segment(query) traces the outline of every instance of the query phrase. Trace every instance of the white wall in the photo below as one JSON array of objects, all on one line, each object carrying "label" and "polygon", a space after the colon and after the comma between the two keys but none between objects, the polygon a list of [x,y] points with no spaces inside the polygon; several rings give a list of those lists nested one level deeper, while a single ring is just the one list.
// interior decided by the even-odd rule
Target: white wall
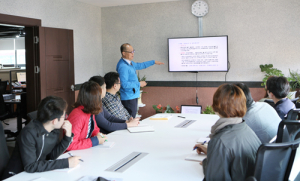
[{"label": "white wall", "polygon": [[42,21],[42,26],[47,27],[63,28],[68,29],[73,29],[74,33],[74,50],[75,72],[75,83],[78,84],[85,82],[92,76],[98,74],[102,74],[102,64],[101,21],[101,8],[72,0],[0,0],[0,13],[5,14],[14,15],[32,18],[41,19]]},{"label": "white wall", "polygon": [[[300,67],[300,25],[299,21],[300,13],[300,0],[289,0],[285,1],[279,0],[266,1],[256,0],[228,0],[224,1],[216,0],[206,0],[209,5],[209,12],[203,19],[203,26],[204,36],[225,35],[229,35],[229,59],[231,64],[231,68],[227,76],[227,81],[261,81],[264,74],[260,72],[259,65],[272,63],[276,67],[282,70],[285,75],[288,75],[288,68],[295,70]],[[194,0],[184,0],[177,2],[158,3],[139,5],[135,5],[101,8],[102,27],[103,61],[104,73],[111,71],[115,71],[115,66],[121,55],[119,49],[121,44],[127,42],[133,45],[136,51],[134,61],[139,62],[155,59],[164,62],[166,66],[158,66],[149,68],[140,72],[141,75],[146,75],[148,80],[195,81],[195,75],[190,73],[168,73],[168,65],[167,38],[174,37],[193,37],[198,36],[198,19],[190,13],[191,6]],[[226,73],[198,73],[198,81],[223,81]]]}]

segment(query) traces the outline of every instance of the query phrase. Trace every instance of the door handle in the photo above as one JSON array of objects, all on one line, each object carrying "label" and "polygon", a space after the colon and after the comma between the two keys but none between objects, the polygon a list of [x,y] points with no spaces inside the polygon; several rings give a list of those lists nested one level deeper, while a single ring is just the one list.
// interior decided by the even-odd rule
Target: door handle
[{"label": "door handle", "polygon": [[73,85],[71,85],[71,90],[74,91],[75,90],[75,86]]}]

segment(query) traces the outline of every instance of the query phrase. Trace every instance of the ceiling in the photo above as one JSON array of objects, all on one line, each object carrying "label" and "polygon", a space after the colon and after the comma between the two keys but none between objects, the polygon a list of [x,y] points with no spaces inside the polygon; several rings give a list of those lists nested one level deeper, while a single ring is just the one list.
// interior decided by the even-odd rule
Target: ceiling
[{"label": "ceiling", "polygon": [[0,38],[16,38],[16,36],[23,37],[25,36],[24,30],[24,26],[20,26],[10,25],[0,24]]},{"label": "ceiling", "polygon": [[165,2],[176,1],[181,1],[179,0],[75,0],[78,1],[89,4],[101,7],[119,6],[128,5],[144,4],[149,3]]}]

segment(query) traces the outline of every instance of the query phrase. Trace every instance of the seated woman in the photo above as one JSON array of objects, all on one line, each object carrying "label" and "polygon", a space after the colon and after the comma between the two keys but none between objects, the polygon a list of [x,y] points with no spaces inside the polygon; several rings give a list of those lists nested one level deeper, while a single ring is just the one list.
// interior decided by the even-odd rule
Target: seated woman
[{"label": "seated woman", "polygon": [[223,84],[218,88],[213,97],[213,104],[212,106],[214,110],[221,118],[211,127],[210,141],[208,145],[196,144],[194,148],[197,148],[197,152],[200,154],[202,152],[207,154],[207,158],[203,161],[203,165],[205,177],[206,180],[223,180],[230,181],[228,180],[237,181],[244,180],[249,176],[253,174],[256,156],[256,153],[261,143],[257,136],[247,124],[242,119],[247,110],[246,105],[246,99],[242,90],[235,85],[227,84]]},{"label": "seated woman", "polygon": [[97,83],[93,82],[84,82],[80,88],[77,100],[75,104],[75,108],[69,115],[68,119],[72,125],[72,131],[74,134],[73,142],[70,145],[67,150],[69,151],[72,150],[84,149],[96,146],[99,144],[103,144],[106,139],[107,139],[105,135],[100,134],[100,130],[97,125],[95,119],[95,115],[99,114],[102,110],[102,103],[101,98],[102,94],[101,87]]},{"label": "seated woman", "polygon": [[[141,118],[131,118],[127,120],[121,119],[111,114],[106,110],[105,106],[103,106],[103,111],[102,111],[97,115],[95,115],[95,119],[98,127],[100,128],[102,133],[108,134],[114,131],[126,129],[129,127],[134,127],[139,125],[139,119]],[[94,76],[90,78],[89,81],[93,81],[99,84],[101,88],[103,97],[102,95],[102,104],[104,104],[103,99],[104,97],[105,99],[106,91],[106,84],[104,78],[100,76]],[[120,103],[121,105],[121,100]]]},{"label": "seated woman", "polygon": [[266,85],[266,89],[269,96],[274,102],[275,103],[274,107],[280,118],[283,119],[287,116],[287,114],[291,109],[295,109],[295,105],[292,101],[287,98],[287,96],[290,90],[290,86],[289,83],[285,77],[281,77],[273,76],[268,79]]}]

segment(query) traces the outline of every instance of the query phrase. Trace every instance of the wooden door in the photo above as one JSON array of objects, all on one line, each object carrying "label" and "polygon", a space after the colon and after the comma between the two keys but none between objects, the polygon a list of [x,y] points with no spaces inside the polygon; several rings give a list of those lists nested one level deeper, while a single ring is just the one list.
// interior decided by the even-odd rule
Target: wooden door
[{"label": "wooden door", "polygon": [[68,105],[68,113],[70,112],[75,101],[74,82],[74,62],[73,39],[73,30],[43,27],[38,27],[38,37],[39,59],[38,63],[40,78],[39,77],[40,100],[47,96],[52,95],[60,97],[67,101]]}]

